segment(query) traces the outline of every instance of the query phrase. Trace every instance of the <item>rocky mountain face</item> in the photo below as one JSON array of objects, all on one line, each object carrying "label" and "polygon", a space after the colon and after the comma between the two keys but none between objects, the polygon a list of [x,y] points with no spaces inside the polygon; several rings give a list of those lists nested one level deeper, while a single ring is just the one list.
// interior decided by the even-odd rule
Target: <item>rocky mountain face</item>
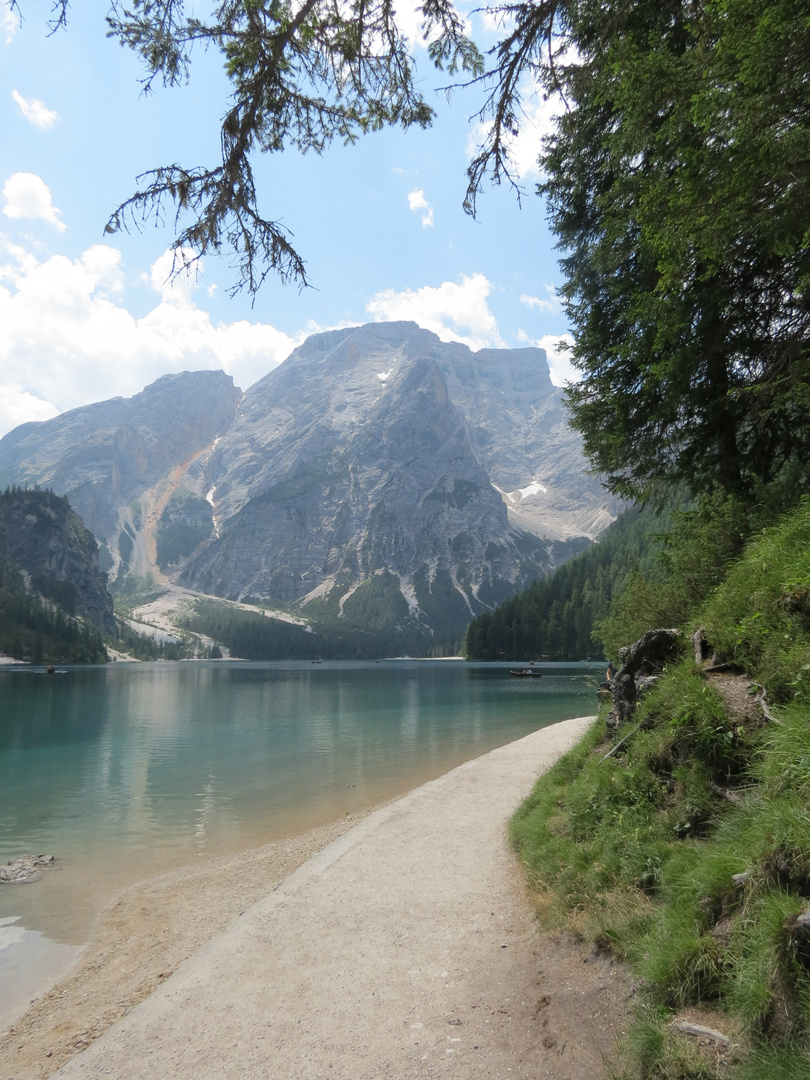
[{"label": "rocky mountain face", "polygon": [[22,587],[58,604],[68,615],[78,616],[109,632],[114,632],[113,600],[107,589],[107,576],[99,570],[98,546],[93,536],[66,500],[49,491],[33,490],[8,490],[0,494],[0,563],[5,573],[11,570],[23,579]]},{"label": "rocky mountain face", "polygon": [[471,615],[488,608],[586,545],[616,516],[616,504],[586,471],[577,436],[567,427],[560,391],[552,385],[542,349],[472,351],[459,344],[447,344],[412,323],[373,324],[313,336],[242,396],[222,372],[197,372],[163,378],[132,399],[100,403],[43,423],[23,425],[0,441],[0,483],[42,483],[68,495],[109,554],[112,573],[120,583],[128,574],[176,581],[201,592],[299,612],[334,626],[419,630],[426,635],[458,636]]},{"label": "rocky mountain face", "polygon": [[164,376],[130,399],[117,398],[72,410],[46,422],[22,424],[0,440],[0,487],[15,484],[25,486],[38,485],[68,496],[70,503],[101,544],[102,569],[112,571],[111,580],[127,571],[147,578],[156,560],[154,527],[173,491],[177,477],[231,424],[242,393],[222,371],[203,371]]}]

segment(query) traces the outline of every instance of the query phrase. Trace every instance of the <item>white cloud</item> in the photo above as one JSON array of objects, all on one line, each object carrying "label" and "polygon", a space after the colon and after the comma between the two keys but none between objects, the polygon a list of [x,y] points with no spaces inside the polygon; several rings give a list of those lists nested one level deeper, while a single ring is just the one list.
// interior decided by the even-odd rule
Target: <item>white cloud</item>
[{"label": "white cloud", "polygon": [[428,201],[424,198],[424,193],[422,189],[415,189],[408,194],[408,201],[409,209],[413,212],[425,211],[422,217],[422,223],[423,227],[432,227],[434,223],[434,212]]},{"label": "white cloud", "polygon": [[424,197],[424,193],[422,189],[415,189],[408,194],[408,202],[409,208],[413,213],[428,206],[428,204]]},{"label": "white cloud", "polygon": [[551,314],[556,314],[559,310],[559,301],[557,296],[555,287],[552,285],[545,285],[548,296],[544,298],[523,294],[520,297],[520,302],[532,309]]},{"label": "white cloud", "polygon": [[58,217],[59,211],[53,206],[50,189],[37,174],[25,172],[14,173],[6,182],[3,191],[6,202],[2,212],[11,219],[41,219],[47,221],[60,231],[64,231],[66,226]]},{"label": "white cloud", "polygon": [[[538,162],[542,147],[542,140],[555,130],[556,119],[563,109],[562,100],[556,95],[546,100],[540,88],[528,86],[521,90],[521,108],[518,114],[519,129],[517,134],[507,140],[507,149],[515,181],[539,180],[541,172]],[[492,121],[477,123],[468,134],[466,149],[467,157],[471,160],[477,153],[492,127]]]},{"label": "white cloud", "polygon": [[151,269],[159,297],[155,305],[143,318],[135,318],[122,304],[123,277],[120,251],[108,245],[95,245],[74,261],[58,254],[40,263],[23,249],[7,244],[0,248],[7,264],[0,267],[0,387],[4,407],[0,415],[0,434],[26,419],[43,419],[57,412],[118,395],[130,396],[163,374],[185,370],[223,368],[243,389],[271,370],[289,354],[298,342],[270,325],[243,321],[213,325],[208,314],[195,306],[188,283],[181,281],[175,290],[163,284],[171,254],[160,256]]},{"label": "white cloud", "polygon": [[9,0],[0,0],[0,36],[6,46],[10,44],[19,26],[19,16],[12,10]]},{"label": "white cloud", "polygon": [[554,132],[557,118],[561,110],[561,101],[557,98],[545,99],[541,97],[524,104],[524,115],[520,125],[519,133],[512,143],[510,150],[517,167],[519,178],[540,178],[540,169],[538,161],[542,148],[543,139]]},{"label": "white cloud", "polygon": [[501,8],[489,8],[485,7],[477,10],[482,26],[488,33],[496,33],[501,37],[506,29],[511,29],[514,25],[514,18],[510,16]]},{"label": "white cloud", "polygon": [[24,98],[15,88],[11,93],[11,97],[18,105],[25,119],[42,130],[49,130],[61,117],[56,111],[48,109],[43,102],[35,98],[29,99]]},{"label": "white cloud", "polygon": [[[418,48],[426,48],[429,42],[436,39],[441,32],[438,28],[425,40],[423,31],[424,17],[422,6],[423,0],[399,0],[396,7],[397,25],[412,45]],[[470,36],[472,32],[472,26],[465,12],[457,7],[456,13],[462,21],[465,33]]]},{"label": "white cloud", "polygon": [[193,305],[192,295],[199,285],[199,279],[203,271],[202,261],[195,260],[195,252],[189,248],[180,248],[176,250],[167,250],[152,264],[148,278],[155,291],[160,294],[163,302],[177,306],[186,306]]},{"label": "white cloud", "polygon": [[58,414],[58,409],[50,403],[42,400],[25,389],[15,382],[0,383],[0,432],[4,432],[26,422],[46,420]]},{"label": "white cloud", "polygon": [[95,288],[98,294],[107,296],[122,292],[124,285],[124,277],[120,266],[121,260],[121,252],[116,248],[103,244],[94,244],[84,252],[79,262],[84,271],[95,284]]},{"label": "white cloud", "polygon": [[463,275],[459,282],[444,281],[439,287],[425,286],[419,289],[395,292],[392,288],[378,293],[366,304],[366,309],[376,321],[413,320],[424,328],[433,331],[443,341],[458,341],[476,350],[487,347],[504,347],[495,318],[488,306],[487,299],[492,289],[491,284],[483,274],[477,273],[469,276]]},{"label": "white cloud", "polygon": [[517,339],[524,344],[542,348],[546,351],[552,383],[557,386],[564,386],[568,382],[578,382],[583,375],[572,365],[570,352],[568,348],[574,345],[574,337],[570,334],[545,334],[538,339],[534,339],[521,329],[517,333]]},{"label": "white cloud", "polygon": [[422,33],[423,16],[421,9],[421,0],[400,0],[397,6],[397,25],[412,44],[419,45],[423,44]]},{"label": "white cloud", "polygon": [[13,243],[4,234],[0,233],[0,250],[11,259],[12,263],[4,265],[0,264],[0,281],[7,280],[14,282],[20,273],[33,271],[38,264],[37,257],[20,245]]}]

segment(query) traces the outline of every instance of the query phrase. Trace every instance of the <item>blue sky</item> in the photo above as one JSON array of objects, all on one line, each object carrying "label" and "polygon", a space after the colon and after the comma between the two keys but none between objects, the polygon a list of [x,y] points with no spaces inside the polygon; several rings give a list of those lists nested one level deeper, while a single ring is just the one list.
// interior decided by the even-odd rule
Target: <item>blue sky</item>
[{"label": "blue sky", "polygon": [[573,372],[554,346],[568,330],[554,293],[561,277],[542,202],[535,194],[537,149],[548,111],[537,97],[527,96],[525,128],[514,148],[526,194],[521,206],[508,188],[487,188],[479,202],[479,220],[473,221],[461,209],[477,99],[460,91],[450,101],[433,89],[446,81],[417,49],[417,72],[439,116],[429,131],[388,131],[367,137],[352,147],[334,146],[323,155],[265,155],[255,163],[262,212],[290,228],[313,287],[304,291],[269,280],[256,298],[227,296],[234,279],[226,260],[207,259],[197,279],[166,284],[173,233],[167,228],[104,236],[103,229],[110,212],[136,189],[136,174],[162,164],[205,165],[218,161],[219,121],[227,101],[228,85],[216,55],[198,55],[189,86],[141,95],[138,59],[105,36],[104,5],[72,5],[68,29],[48,36],[49,1],[24,0],[23,23],[0,1],[0,380],[0,435],[26,420],[43,419],[90,401],[133,393],[170,370],[224,367],[244,390],[284,358],[309,332],[377,320],[409,318],[442,336],[480,348],[539,344],[548,350],[554,381],[561,385]]}]

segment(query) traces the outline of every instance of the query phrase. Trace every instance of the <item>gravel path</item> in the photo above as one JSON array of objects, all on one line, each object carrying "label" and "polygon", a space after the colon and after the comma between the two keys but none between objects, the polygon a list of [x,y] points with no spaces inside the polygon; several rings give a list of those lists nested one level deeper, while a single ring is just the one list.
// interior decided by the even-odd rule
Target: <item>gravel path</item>
[{"label": "gravel path", "polygon": [[505,822],[541,771],[586,730],[585,718],[557,724],[468,763],[372,814],[315,855],[192,956],[152,994],[56,1074],[66,1080],[98,1078],[197,1080],[282,1080],[352,1080],[442,1077],[478,1080],[549,1076],[569,1080],[599,1077],[623,1023],[627,991],[621,973],[607,960],[584,956],[568,941],[550,941],[536,933],[520,870],[505,840]]}]

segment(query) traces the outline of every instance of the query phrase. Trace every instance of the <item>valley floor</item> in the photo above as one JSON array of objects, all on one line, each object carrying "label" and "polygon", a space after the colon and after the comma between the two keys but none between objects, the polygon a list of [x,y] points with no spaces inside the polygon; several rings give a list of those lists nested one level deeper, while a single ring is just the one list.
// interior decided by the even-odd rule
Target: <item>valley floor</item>
[{"label": "valley floor", "polygon": [[249,853],[214,860],[146,882],[120,895],[105,910],[75,972],[41,999],[0,1041],[0,1075],[25,1080],[59,1074],[74,1079],[106,1075],[194,1077],[273,1076],[346,1078],[454,1076],[455,1080],[532,1076],[584,1080],[601,1076],[626,1025],[630,994],[625,972],[607,958],[586,955],[571,939],[548,939],[537,932],[521,871],[505,839],[506,820],[541,771],[586,730],[588,720],[572,720],[547,728],[466,764],[378,810]]}]

